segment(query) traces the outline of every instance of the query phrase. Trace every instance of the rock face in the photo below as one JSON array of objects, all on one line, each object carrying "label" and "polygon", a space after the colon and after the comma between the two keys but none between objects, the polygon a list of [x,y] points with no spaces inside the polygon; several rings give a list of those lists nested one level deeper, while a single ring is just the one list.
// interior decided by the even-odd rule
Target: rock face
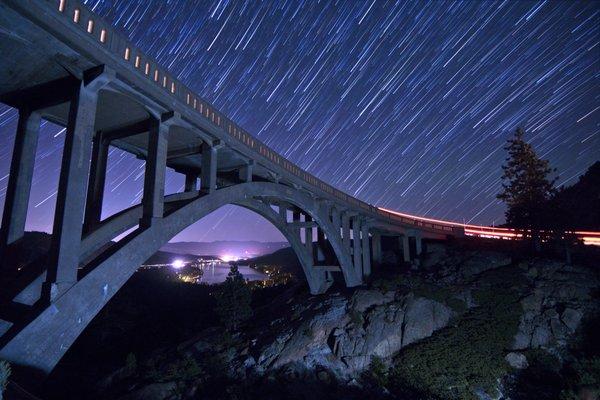
[{"label": "rock face", "polygon": [[597,276],[588,268],[575,267],[556,262],[542,262],[521,265],[521,267],[529,278],[532,288],[527,295],[521,301],[523,312],[518,330],[513,345],[513,349],[542,348],[553,350],[559,350],[563,348],[573,333],[577,330],[584,315],[596,307],[591,297],[594,288],[598,287]]},{"label": "rock face", "polygon": [[511,367],[515,368],[516,369],[523,369],[527,368],[529,364],[528,363],[526,356],[524,354],[515,352],[511,352],[506,355],[505,359]]},{"label": "rock face", "polygon": [[309,369],[321,367],[331,371],[341,378],[355,376],[369,365],[373,356],[388,359],[405,346],[416,341],[430,336],[435,331],[447,325],[453,314],[452,310],[442,303],[409,294],[396,298],[394,291],[385,293],[378,290],[357,290],[350,299],[340,296],[328,299],[317,311],[296,330],[284,333],[271,343],[263,347],[258,346],[250,351],[258,356],[248,364],[262,371],[296,366]]}]

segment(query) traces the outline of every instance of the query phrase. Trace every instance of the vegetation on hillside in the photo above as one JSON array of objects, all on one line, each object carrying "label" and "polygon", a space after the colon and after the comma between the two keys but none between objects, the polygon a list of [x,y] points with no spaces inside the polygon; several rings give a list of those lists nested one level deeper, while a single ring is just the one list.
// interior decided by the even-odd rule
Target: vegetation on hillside
[{"label": "vegetation on hillside", "polygon": [[224,283],[221,284],[215,294],[216,305],[215,310],[223,324],[229,329],[234,330],[243,322],[252,316],[252,307],[251,309],[252,294],[250,289],[246,283],[243,276],[239,271],[237,265],[231,265],[229,274]]},{"label": "vegetation on hillside", "polygon": [[459,317],[453,326],[445,329],[434,335],[403,350],[395,361],[389,377],[391,391],[400,396],[414,396],[430,399],[477,399],[476,392],[483,391],[493,396],[497,386],[497,378],[507,373],[509,368],[504,358],[505,349],[509,347],[518,326],[521,310],[516,293],[509,289],[500,288],[499,290],[488,290],[477,293],[478,306]]}]

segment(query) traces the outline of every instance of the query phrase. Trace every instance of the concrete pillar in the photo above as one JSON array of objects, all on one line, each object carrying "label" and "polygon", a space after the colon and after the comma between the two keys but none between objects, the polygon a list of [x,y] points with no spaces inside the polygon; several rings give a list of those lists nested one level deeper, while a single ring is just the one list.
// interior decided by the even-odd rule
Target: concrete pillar
[{"label": "concrete pillar", "polygon": [[19,113],[19,119],[15,139],[5,200],[2,223],[2,227],[0,231],[0,251],[19,239],[23,237],[30,193],[41,118],[39,113],[21,109]]},{"label": "concrete pillar", "polygon": [[344,247],[349,253],[351,252],[350,231],[350,220],[349,216],[345,213],[344,213],[341,218],[342,224],[342,242],[344,246]]},{"label": "concrete pillar", "polygon": [[143,206],[143,215],[140,222],[143,227],[147,227],[151,225],[153,220],[159,218],[163,218],[164,206],[164,192],[169,130],[169,126],[157,120],[150,129],[148,141],[148,155],[145,168],[144,191],[142,202]]},{"label": "concrete pillar", "polygon": [[105,139],[102,131],[98,131],[93,140],[93,146],[92,151],[90,173],[88,182],[88,186],[84,226],[84,231],[89,232],[100,222],[103,202],[103,198],[108,157],[109,143]]},{"label": "concrete pillar", "polygon": [[201,183],[201,190],[206,193],[213,193],[216,189],[217,161],[217,150],[214,146],[204,143],[202,146],[202,160]]},{"label": "concrete pillar", "polygon": [[197,190],[197,178],[198,178],[197,174],[193,173],[186,173],[185,176],[185,186],[184,191],[187,192],[192,192]]},{"label": "concrete pillar", "polygon": [[403,254],[403,260],[406,262],[410,262],[411,259],[410,254],[409,238],[407,234],[405,234],[400,237],[400,241],[401,247]]},{"label": "concrete pillar", "polygon": [[[312,257],[314,264],[313,249],[313,228],[311,227],[306,226],[305,229],[305,245],[309,255]],[[305,221],[309,222],[313,220],[312,219],[307,213],[305,216]]]},{"label": "concrete pillar", "polygon": [[342,226],[340,213],[338,209],[334,207],[332,210],[331,215],[332,219],[332,223],[339,238],[340,236],[341,238],[341,226]]},{"label": "concrete pillar", "polygon": [[353,260],[355,271],[357,272],[358,276],[362,277],[363,273],[362,268],[362,263],[361,240],[360,236],[361,228],[361,222],[360,217],[356,216],[352,219],[353,243]]},{"label": "concrete pillar", "polygon": [[374,232],[372,235],[373,260],[373,263],[377,265],[377,264],[381,264],[382,260],[381,234]]},{"label": "concrete pillar", "polygon": [[48,267],[44,289],[44,296],[52,302],[66,290],[76,283],[84,216],[86,197],[86,191],[92,146],[92,140],[95,122],[98,94],[98,87],[87,87],[82,82],[71,99],[59,182],[54,220],[51,249],[48,260]]},{"label": "concrete pillar", "polygon": [[279,214],[281,219],[284,224],[287,223],[287,206],[283,203],[279,203],[278,208],[279,206]]},{"label": "concrete pillar", "polygon": [[371,259],[369,241],[369,230],[367,224],[363,224],[361,234],[362,232],[362,238],[361,242],[362,246],[362,256],[363,272],[363,276],[368,277],[371,273]]},{"label": "concrete pillar", "polygon": [[416,252],[416,256],[420,256],[422,252],[422,239],[420,233],[416,233],[415,236]]},{"label": "concrete pillar", "polygon": [[251,160],[245,165],[240,168],[238,174],[239,172],[239,179],[244,182],[250,182],[252,181],[253,169],[253,161]]},{"label": "concrete pillar", "polygon": [[317,227],[317,254],[316,256],[318,261],[327,261],[326,258],[326,243],[324,231],[321,228]]}]

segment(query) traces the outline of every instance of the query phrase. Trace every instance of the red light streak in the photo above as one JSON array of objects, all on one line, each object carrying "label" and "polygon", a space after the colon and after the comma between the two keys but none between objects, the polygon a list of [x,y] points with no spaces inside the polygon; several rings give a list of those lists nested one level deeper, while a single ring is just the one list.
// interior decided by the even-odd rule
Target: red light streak
[{"label": "red light streak", "polygon": [[[435,219],[412,215],[391,210],[386,208],[378,207],[381,210],[400,217],[412,219],[416,221],[428,222],[448,226],[464,228],[465,235],[469,236],[508,240],[519,239],[523,237],[523,233],[518,233],[515,229],[509,228],[494,227],[464,224],[456,222]],[[574,233],[579,240],[582,240],[585,245],[589,245],[600,246],[600,232],[588,231],[575,231]]]}]

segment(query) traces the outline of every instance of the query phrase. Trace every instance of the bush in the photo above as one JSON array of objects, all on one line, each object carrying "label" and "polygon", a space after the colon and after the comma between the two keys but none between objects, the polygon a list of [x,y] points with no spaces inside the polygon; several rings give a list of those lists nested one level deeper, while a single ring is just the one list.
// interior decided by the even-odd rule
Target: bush
[{"label": "bush", "polygon": [[250,318],[253,313],[250,306],[252,298],[251,290],[246,283],[242,275],[238,270],[237,265],[232,265],[229,273],[224,283],[220,285],[215,295],[216,305],[215,309],[225,327],[232,330],[236,330],[240,324]]},{"label": "bush", "polygon": [[419,398],[476,399],[475,391],[480,390],[492,393],[497,385],[497,379],[508,372],[509,368],[504,359],[505,349],[509,347],[517,330],[522,310],[517,295],[506,289],[499,288],[475,294],[479,305],[458,318],[456,326],[443,329],[432,337],[408,347],[400,354],[389,377],[391,390],[401,398],[418,393]]},{"label": "bush", "polygon": [[0,400],[3,398],[3,394],[7,386],[9,378],[11,374],[11,368],[9,363],[5,361],[1,360],[0,361]]},{"label": "bush", "polygon": [[368,370],[365,371],[362,375],[363,380],[369,385],[382,388],[388,385],[389,370],[381,358],[377,356],[372,356],[371,359]]}]

